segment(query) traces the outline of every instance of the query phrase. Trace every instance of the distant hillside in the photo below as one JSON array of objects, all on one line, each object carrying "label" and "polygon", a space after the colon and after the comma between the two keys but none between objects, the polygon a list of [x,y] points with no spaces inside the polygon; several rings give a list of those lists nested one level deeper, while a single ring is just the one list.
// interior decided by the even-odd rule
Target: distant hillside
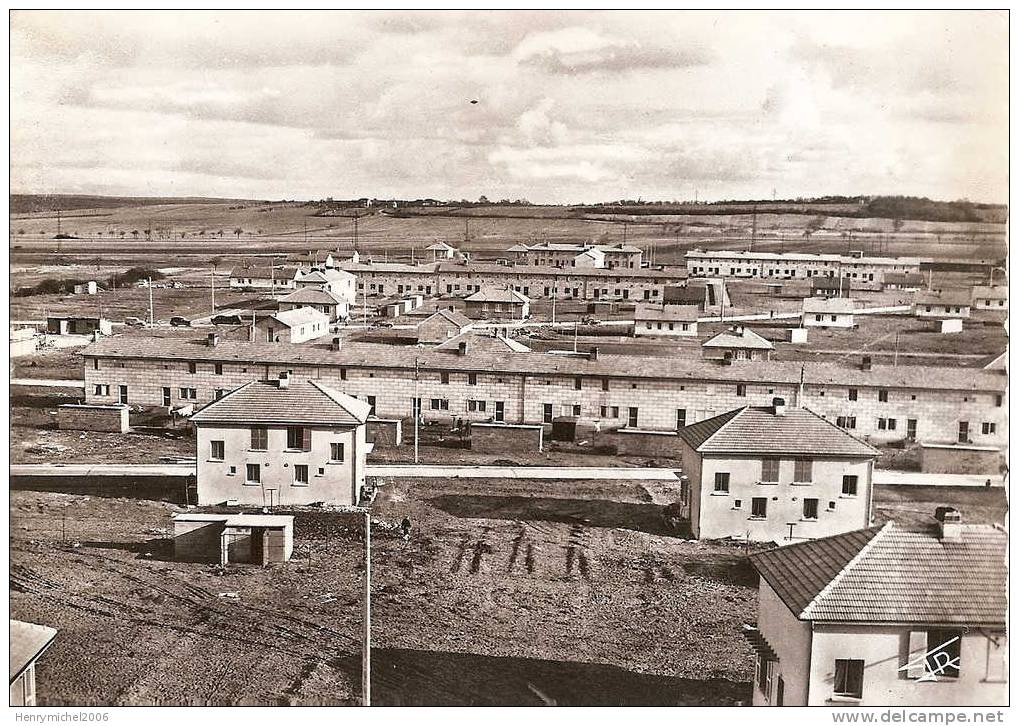
[{"label": "distant hillside", "polygon": [[835,217],[868,218],[941,222],[969,222],[1002,224],[1007,221],[1008,206],[960,201],[943,202],[920,197],[879,196],[875,197],[825,197],[813,199],[781,200],[730,200],[707,203],[646,202],[626,200],[572,208],[587,213],[641,215],[709,215],[750,214],[756,211],[760,214],[790,214],[823,215]]},{"label": "distant hillside", "polygon": [[24,214],[81,209],[104,209],[174,204],[193,204],[249,202],[253,200],[218,198],[184,197],[119,197],[92,195],[41,194],[10,194],[10,214]]}]

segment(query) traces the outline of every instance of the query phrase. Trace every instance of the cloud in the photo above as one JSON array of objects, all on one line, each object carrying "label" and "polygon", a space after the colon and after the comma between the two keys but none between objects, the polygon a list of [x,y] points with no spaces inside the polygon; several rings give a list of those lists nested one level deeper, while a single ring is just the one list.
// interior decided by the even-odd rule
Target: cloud
[{"label": "cloud", "polygon": [[710,61],[710,54],[699,48],[669,48],[641,45],[638,41],[610,38],[585,27],[572,27],[563,29],[530,34],[514,49],[512,56],[522,65],[537,68],[552,74],[616,73],[639,70],[687,68],[704,65]]}]

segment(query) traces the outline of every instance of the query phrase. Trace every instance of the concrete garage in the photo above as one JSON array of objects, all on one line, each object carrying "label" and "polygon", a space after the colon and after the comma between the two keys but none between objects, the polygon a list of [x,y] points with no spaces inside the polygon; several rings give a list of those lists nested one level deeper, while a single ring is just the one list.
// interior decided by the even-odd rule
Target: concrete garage
[{"label": "concrete garage", "polygon": [[293,551],[293,517],[277,515],[183,513],[174,515],[174,551],[176,560],[203,562],[217,562],[222,565],[233,563],[266,565],[275,562],[289,561]]}]

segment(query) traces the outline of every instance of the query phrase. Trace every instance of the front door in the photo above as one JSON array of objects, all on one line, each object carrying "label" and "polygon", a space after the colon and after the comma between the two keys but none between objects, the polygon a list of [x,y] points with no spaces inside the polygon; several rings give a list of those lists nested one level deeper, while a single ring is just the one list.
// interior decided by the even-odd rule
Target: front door
[{"label": "front door", "polygon": [[122,405],[128,403],[128,385],[119,385],[119,401]]},{"label": "front door", "polygon": [[960,421],[958,428],[958,443],[968,443],[969,439],[968,426],[969,426],[968,421]]},{"label": "front door", "polygon": [[171,405],[171,387],[162,387],[162,400],[163,406],[170,407]]},{"label": "front door", "polygon": [[917,419],[907,419],[907,440],[911,441],[915,441],[917,437]]},{"label": "front door", "polygon": [[502,422],[505,420],[504,409],[504,401],[495,401],[495,420],[498,422]]},{"label": "front door", "polygon": [[782,677],[783,676],[779,676],[777,684],[776,697],[776,706],[783,706],[784,694],[784,681]]}]

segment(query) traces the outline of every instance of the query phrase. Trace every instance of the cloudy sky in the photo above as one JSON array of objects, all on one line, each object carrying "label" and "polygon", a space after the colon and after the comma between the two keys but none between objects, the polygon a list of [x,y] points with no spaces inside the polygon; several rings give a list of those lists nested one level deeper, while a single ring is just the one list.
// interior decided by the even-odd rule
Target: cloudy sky
[{"label": "cloudy sky", "polygon": [[129,13],[14,12],[11,19],[11,175],[13,191],[149,195],[196,195],[265,198],[359,197],[526,198],[535,202],[587,202],[622,198],[679,199],[900,193],[952,199],[1005,202],[1007,178],[1007,13],[957,13],[517,12],[345,13]]}]

